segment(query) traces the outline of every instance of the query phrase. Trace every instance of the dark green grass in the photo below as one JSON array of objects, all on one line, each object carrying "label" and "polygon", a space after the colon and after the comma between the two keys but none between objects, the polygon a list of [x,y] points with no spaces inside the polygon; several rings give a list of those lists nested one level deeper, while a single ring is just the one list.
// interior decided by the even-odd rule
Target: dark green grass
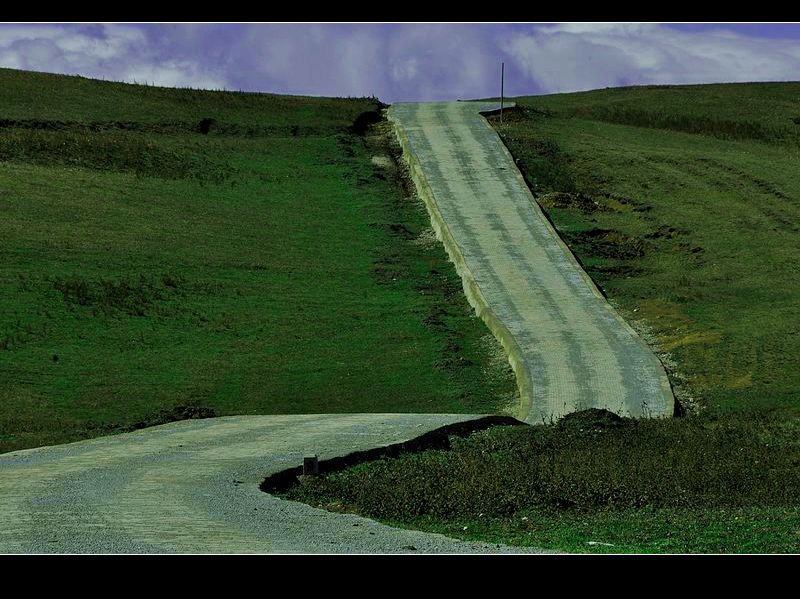
[{"label": "dark green grass", "polygon": [[[460,456],[453,461],[446,451],[428,451],[379,461],[371,465],[354,467],[348,474],[332,474],[327,481],[334,496],[341,496],[346,502],[362,506],[371,515],[384,518],[431,516],[499,517],[512,515],[524,507],[546,511],[562,509],[576,511],[653,507],[664,508],[739,508],[755,504],[766,507],[790,506],[800,502],[800,447],[795,426],[789,427],[777,417],[760,417],[755,424],[752,416],[663,421],[612,419],[607,412],[598,417],[591,410],[566,417],[555,426],[528,426],[498,427],[474,433],[467,439],[451,437],[451,451]],[[313,480],[300,487],[310,491],[314,486]]]},{"label": "dark green grass", "polygon": [[[687,402],[711,409],[785,409],[792,417],[800,406],[800,272],[797,268],[800,245],[800,180],[796,175],[800,149],[783,143],[750,140],[724,141],[714,136],[607,123],[571,117],[543,116],[534,110],[555,106],[553,97],[518,99],[526,111],[500,131],[546,212],[593,278],[629,319],[648,326],[655,344],[675,363],[675,384],[683,384]],[[638,110],[670,115],[677,104],[695,112],[713,105],[718,113],[770,123],[781,105],[787,115],[794,109],[787,96],[800,89],[799,84],[753,84],[750,93],[737,94],[748,86],[697,86],[663,89],[631,89],[629,102],[640,101]],[[579,94],[564,102],[564,112],[601,97],[610,103],[623,103],[624,91],[604,90],[595,94]],[[677,102],[677,92],[683,93],[683,103]]]},{"label": "dark green grass", "polygon": [[662,422],[631,422],[619,427],[538,427],[502,428],[454,441],[452,449],[366,464],[323,481],[310,481],[294,491],[295,496],[334,509],[356,509],[387,521],[470,538],[588,552],[796,552],[800,550],[800,429],[800,269],[800,185],[795,117],[800,113],[800,83],[629,88],[515,99],[521,108],[505,112],[503,126],[491,118],[549,218],[600,288],[663,358],[678,397],[690,416]]},{"label": "dark green grass", "polygon": [[22,162],[44,166],[72,166],[96,170],[128,172],[138,175],[171,179],[182,179],[193,178],[201,181],[219,183],[235,174],[227,164],[217,164],[202,154],[186,150],[182,145],[163,140],[155,144],[147,133],[110,131],[96,132],[92,131],[48,130],[32,129],[28,127],[0,127],[0,162]]},{"label": "dark green grass", "polygon": [[402,522],[386,520],[390,525],[409,527],[468,540],[543,548],[574,553],[665,553],[726,554],[797,553],[800,549],[800,511],[797,507],[785,508],[754,507],[725,509],[712,508],[692,510],[664,508],[658,510],[647,508],[615,511],[546,513],[534,511],[521,511],[511,518],[441,519],[427,516],[412,518]]},{"label": "dark green grass", "polygon": [[[774,415],[740,414],[711,419],[633,421],[585,413],[569,416],[556,425],[497,427],[475,433],[465,439],[451,437],[450,451],[434,450],[366,463],[321,479],[307,478],[287,496],[334,510],[353,510],[386,521],[482,539],[580,551],[601,550],[626,551],[796,552],[800,547],[800,446],[797,426]],[[589,541],[612,543],[608,545],[589,545]]]},{"label": "dark green grass", "polygon": [[197,130],[202,119],[213,119],[218,123],[239,125],[255,131],[267,127],[292,127],[337,130],[345,123],[350,124],[371,102],[364,99],[349,100],[265,94],[165,88],[100,81],[84,78],[6,69],[0,69],[0,104],[3,108],[0,122],[10,120],[49,121],[48,128],[71,122],[84,124],[103,123],[108,127],[126,126],[141,130],[174,130],[178,128]]},{"label": "dark green grass", "polygon": [[730,84],[645,86],[624,88],[610,88],[585,92],[534,97],[516,98],[516,103],[559,118],[576,118],[645,127],[705,134],[725,139],[748,139],[795,144],[800,143],[800,82],[778,82],[753,84],[745,83]]},{"label": "dark green grass", "polygon": [[[515,385],[504,359],[460,292],[460,282],[439,244],[424,241],[428,220],[423,206],[409,195],[398,168],[372,165],[371,156],[395,152],[380,124],[364,137],[350,132],[357,117],[378,107],[372,99],[338,100],[171,90],[0,70],[0,119],[20,121],[0,130],[0,211],[4,215],[0,254],[0,451],[63,442],[155,422],[181,405],[192,413],[241,414],[355,412],[494,412],[514,397]],[[184,123],[167,130],[89,126],[110,121],[145,124],[169,121]],[[203,118],[237,125],[200,132],[198,125]]]}]

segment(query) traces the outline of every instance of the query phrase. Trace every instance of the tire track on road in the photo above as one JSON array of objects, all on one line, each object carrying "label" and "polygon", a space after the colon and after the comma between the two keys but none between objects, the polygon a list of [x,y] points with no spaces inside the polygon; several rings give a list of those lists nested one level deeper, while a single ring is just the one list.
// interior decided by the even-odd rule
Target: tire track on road
[{"label": "tire track on road", "polygon": [[605,408],[624,416],[672,416],[675,402],[663,366],[645,344],[604,299],[542,213],[502,141],[478,112],[488,105],[475,102],[440,102],[417,104],[394,104],[388,114],[394,125],[419,192],[428,206],[434,226],[461,274],[468,297],[506,349],[518,379],[522,402],[516,416],[532,423],[551,421],[571,412],[592,407]]}]

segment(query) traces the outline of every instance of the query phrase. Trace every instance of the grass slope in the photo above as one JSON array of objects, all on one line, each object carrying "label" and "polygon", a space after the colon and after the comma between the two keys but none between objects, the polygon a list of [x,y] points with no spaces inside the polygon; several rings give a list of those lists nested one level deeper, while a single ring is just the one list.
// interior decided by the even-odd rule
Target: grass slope
[{"label": "grass slope", "polygon": [[796,176],[800,149],[800,83],[628,88],[515,99],[519,107],[504,114],[504,125],[492,119],[549,218],[601,289],[662,357],[688,417],[667,421],[609,423],[587,414],[573,422],[544,427],[505,427],[453,441],[452,451],[431,451],[363,465],[320,481],[310,481],[291,491],[292,496],[333,509],[358,510],[391,522],[467,537],[587,552],[800,552],[800,290],[800,179]]},{"label": "grass slope", "polygon": [[[800,407],[800,276],[797,266],[800,244],[800,179],[796,176],[800,145],[786,141],[800,132],[800,89],[800,83],[631,88],[517,100],[523,109],[517,120],[500,131],[549,216],[589,272],[630,321],[638,321],[652,332],[654,343],[674,364],[675,383],[683,383],[686,402],[714,410],[779,409],[796,416]],[[733,126],[785,132],[772,138],[722,139],[718,123],[724,120]],[[622,108],[641,114],[631,125],[605,122],[606,114]],[[681,118],[692,127],[674,125]]]},{"label": "grass slope", "polygon": [[[379,106],[373,99],[331,99],[167,89],[0,69],[0,212],[3,216],[0,258],[0,451],[68,441],[182,417],[214,414],[360,412],[493,412],[513,398],[515,385],[500,350],[461,296],[459,279],[431,234],[424,207],[405,189],[385,123],[365,128]],[[383,156],[380,166],[370,161],[374,155]]]}]

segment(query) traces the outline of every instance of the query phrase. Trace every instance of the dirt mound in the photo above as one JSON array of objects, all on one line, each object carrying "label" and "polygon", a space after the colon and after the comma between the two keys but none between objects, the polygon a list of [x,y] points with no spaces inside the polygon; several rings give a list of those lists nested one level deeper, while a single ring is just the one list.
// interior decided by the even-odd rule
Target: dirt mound
[{"label": "dirt mound", "polygon": [[349,131],[354,134],[360,136],[364,136],[370,126],[379,123],[383,120],[380,106],[377,109],[363,112],[357,116],[353,123],[349,128]]},{"label": "dirt mound", "polygon": [[588,253],[605,258],[628,259],[639,258],[645,255],[648,249],[647,243],[643,240],[612,229],[601,229],[597,228],[575,234],[565,234],[571,244],[586,245],[589,249]]},{"label": "dirt mound", "polygon": [[604,211],[608,209],[588,195],[580,193],[558,192],[551,192],[538,196],[537,200],[542,207],[549,209],[555,208],[564,209],[576,209],[582,212],[589,213],[597,211]]},{"label": "dirt mound", "polygon": [[624,426],[628,420],[606,409],[591,408],[586,410],[571,413],[564,416],[558,421],[557,426],[572,431],[579,431],[602,430],[618,428]]}]

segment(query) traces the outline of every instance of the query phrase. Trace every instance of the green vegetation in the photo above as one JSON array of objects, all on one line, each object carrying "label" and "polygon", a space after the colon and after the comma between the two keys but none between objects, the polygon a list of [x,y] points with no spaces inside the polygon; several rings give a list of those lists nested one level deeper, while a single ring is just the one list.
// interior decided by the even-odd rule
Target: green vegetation
[{"label": "green vegetation", "polygon": [[[629,321],[639,324],[673,369],[673,381],[685,406],[712,410],[777,409],[794,418],[800,409],[800,273],[796,267],[800,248],[800,179],[796,176],[800,148],[777,135],[768,143],[765,138],[721,140],[714,119],[772,130],[799,129],[790,119],[800,113],[800,83],[772,84],[647,87],[517,99],[521,109],[500,131],[548,215],[587,270]],[[653,118],[646,127],[611,123],[589,117],[600,109],[636,110]],[[696,126],[694,135],[664,127],[678,119],[690,119]]]},{"label": "green vegetation", "polygon": [[491,118],[549,218],[604,293],[661,356],[687,417],[654,422],[595,421],[588,413],[552,426],[500,428],[453,441],[451,451],[433,451],[370,463],[293,489],[294,496],[334,509],[358,510],[391,522],[465,537],[578,551],[647,552],[797,552],[800,548],[800,308],[800,180],[797,176],[800,122],[800,83],[628,88],[515,99],[520,107],[505,112],[503,125]]},{"label": "green vegetation", "polygon": [[800,144],[800,83],[786,82],[752,84],[671,85],[612,88],[576,93],[520,98],[515,99],[519,106],[546,115],[677,131],[706,135],[729,140],[739,139]]},{"label": "green vegetation", "polygon": [[[353,510],[386,521],[474,538],[580,551],[599,549],[622,551],[796,552],[800,547],[800,440],[798,425],[771,416],[743,414],[707,419],[630,421],[596,409],[567,416],[556,425],[492,427],[464,439],[452,436],[450,451],[432,450],[369,462],[321,479],[308,478],[288,492],[288,497],[335,510]],[[761,520],[775,520],[778,514],[787,520],[763,524]],[[588,545],[589,541],[612,543],[608,545]]]},{"label": "green vegetation", "polygon": [[494,412],[513,399],[516,388],[504,356],[460,294],[460,280],[428,228],[427,213],[406,188],[385,123],[367,124],[380,120],[376,99],[329,99],[156,88],[0,69],[0,212],[3,216],[0,266],[0,451],[64,442],[186,417],[234,414],[363,412]]}]

